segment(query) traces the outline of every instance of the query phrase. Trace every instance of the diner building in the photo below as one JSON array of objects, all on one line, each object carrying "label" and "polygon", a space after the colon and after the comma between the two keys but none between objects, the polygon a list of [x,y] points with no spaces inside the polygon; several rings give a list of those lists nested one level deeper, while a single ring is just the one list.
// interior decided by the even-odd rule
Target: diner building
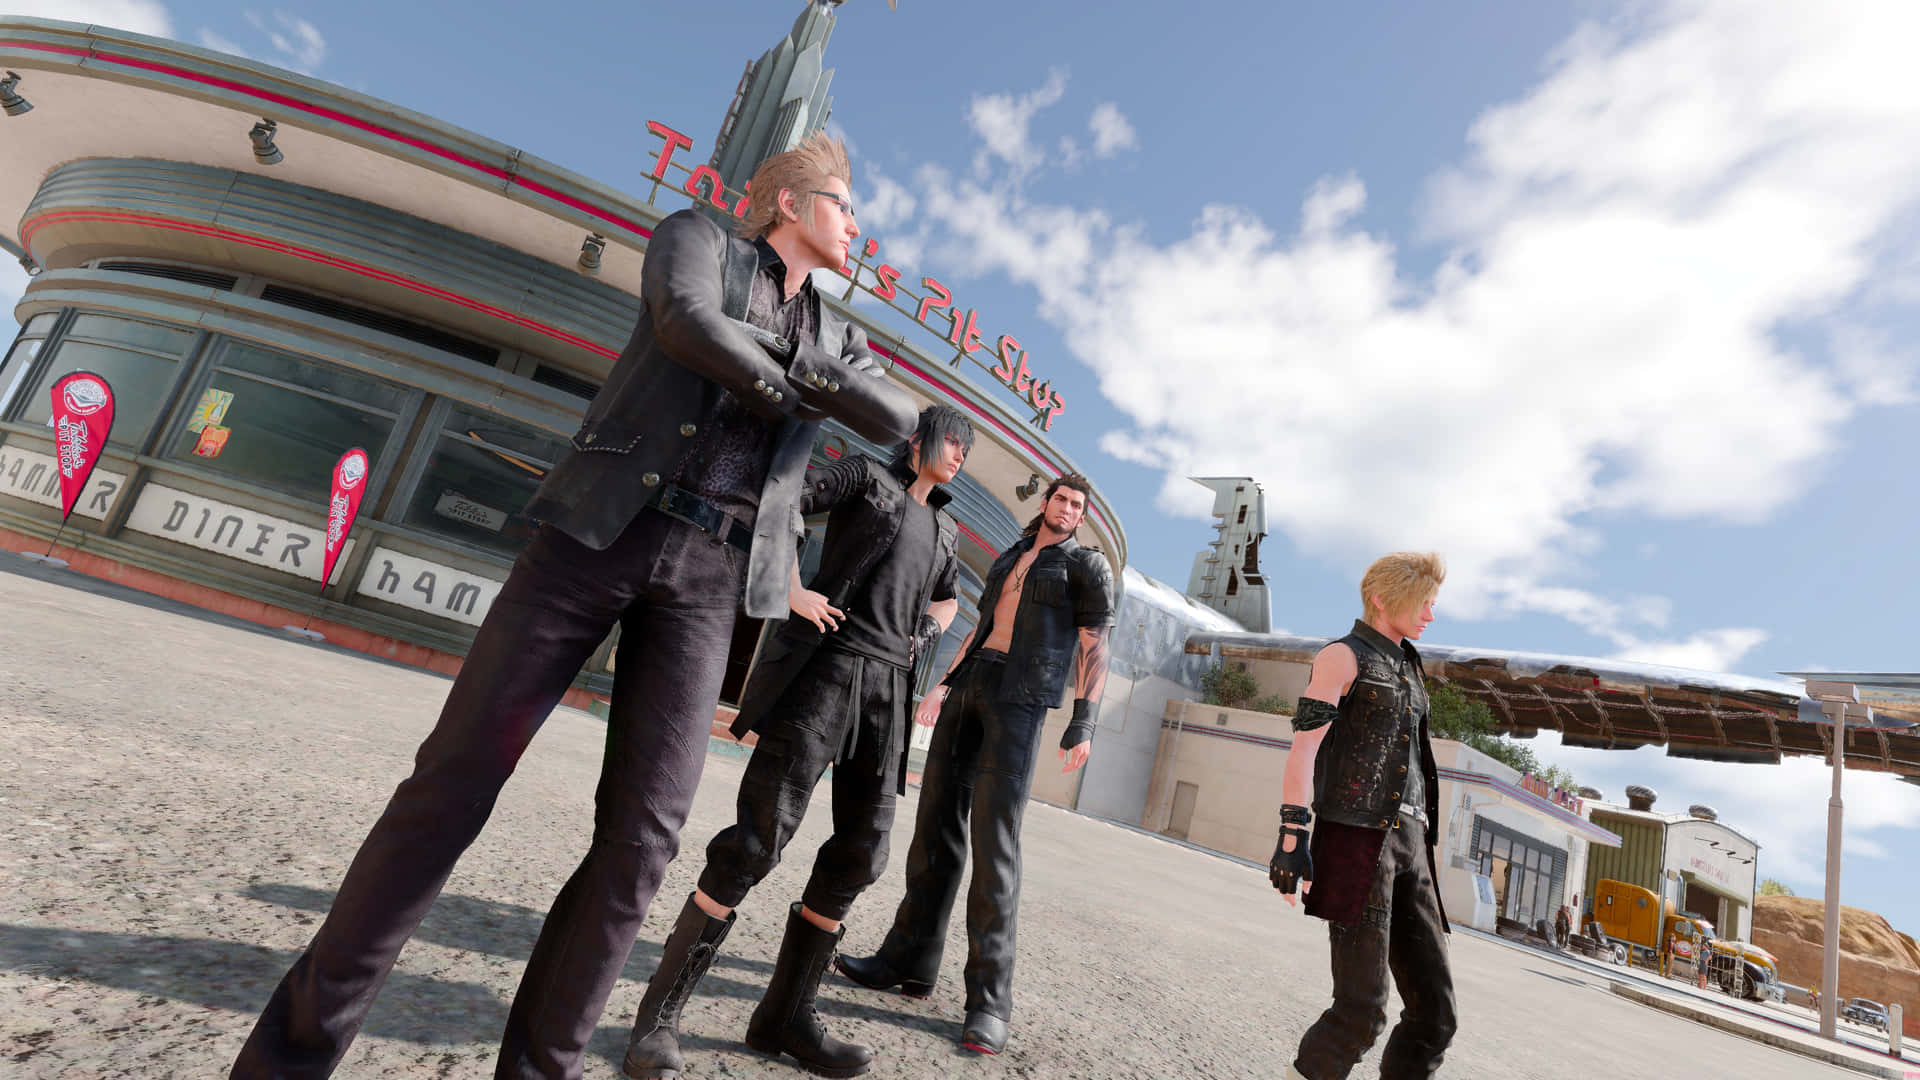
[{"label": "diner building", "polygon": [[[694,204],[725,220],[741,199],[714,167],[738,174],[744,146],[761,156],[789,147],[827,121],[829,71],[821,63],[836,5],[814,2],[748,70],[736,99],[682,125],[723,123],[714,165],[669,120],[632,125],[656,142],[654,171],[631,191],[594,182],[513,147],[333,84],[187,44],[76,23],[0,16],[0,71],[17,72],[0,126],[0,246],[33,274],[13,313],[20,329],[0,357],[0,548],[58,554],[78,570],[271,625],[312,621],[330,640],[439,670],[453,670],[535,524],[521,510],[568,440],[635,324],[649,236],[663,216]],[[961,612],[933,666],[938,671],[969,628],[986,568],[1033,514],[1046,479],[1078,470],[1049,436],[1073,416],[1014,344],[982,348],[975,320],[932,275],[904,282],[866,238],[850,265],[823,282],[823,301],[866,328],[897,381],[921,403],[950,403],[973,418],[978,438],[952,502],[962,540]],[[48,387],[77,368],[104,375],[117,397],[117,417],[105,455],[68,523],[60,525]],[[325,505],[333,462],[357,445],[372,463],[358,521],[331,581],[319,582]],[[1096,492],[1079,538],[1125,567],[1125,536],[1111,506]],[[829,422],[814,451],[818,463],[852,452],[890,453]],[[742,625],[726,693],[738,693],[760,626]],[[578,690],[605,689],[618,632],[590,660]]]}]

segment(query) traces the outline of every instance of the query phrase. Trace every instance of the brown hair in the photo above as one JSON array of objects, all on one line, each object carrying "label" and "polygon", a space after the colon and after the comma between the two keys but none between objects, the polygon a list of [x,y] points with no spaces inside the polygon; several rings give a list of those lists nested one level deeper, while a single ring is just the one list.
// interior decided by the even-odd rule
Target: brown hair
[{"label": "brown hair", "polygon": [[809,213],[815,196],[809,192],[822,186],[828,178],[838,178],[851,189],[851,169],[844,145],[821,131],[805,137],[795,149],[770,156],[757,167],[748,187],[749,203],[745,216],[738,228],[739,235],[751,240],[761,238],[784,221],[778,196],[784,190],[792,192],[795,212],[803,217]]},{"label": "brown hair", "polygon": [[1366,571],[1360,583],[1364,620],[1370,620],[1376,613],[1372,604],[1372,596],[1381,596],[1387,614],[1397,614],[1433,600],[1446,576],[1444,559],[1439,553],[1396,552],[1378,558]]},{"label": "brown hair", "polygon": [[1045,505],[1058,490],[1064,487],[1082,493],[1089,504],[1091,500],[1092,490],[1090,482],[1085,476],[1076,473],[1064,475],[1054,480],[1046,489],[1041,498],[1042,511],[1036,514],[1023,530],[1022,537],[1036,535],[1043,522]]}]

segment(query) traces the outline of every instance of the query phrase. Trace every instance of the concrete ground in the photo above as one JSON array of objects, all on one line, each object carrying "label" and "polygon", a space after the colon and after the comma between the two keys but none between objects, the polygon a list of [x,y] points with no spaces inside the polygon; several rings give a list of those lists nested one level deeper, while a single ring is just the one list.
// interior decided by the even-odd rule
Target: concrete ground
[{"label": "concrete ground", "polygon": [[[10,1077],[197,1077],[223,1074],[274,983],[312,934],[346,865],[437,713],[447,680],[188,611],[0,553],[0,1072]],[[1259,870],[1037,803],[1028,813],[1016,1015],[1007,1053],[985,1060],[956,1051],[964,929],[953,926],[942,982],[928,1002],[862,991],[830,974],[820,1008],[835,1032],[878,1049],[877,1077],[1278,1077],[1329,994],[1324,927],[1278,901]],[[340,1076],[486,1076],[510,996],[550,900],[585,848],[604,726],[587,714],[561,709],[543,731],[386,986]],[[1688,1075],[1777,1080],[1857,1076],[1658,1012],[1611,995],[1607,976],[1464,933],[1451,941],[1462,1028],[1441,1075],[1482,1078]],[[739,1037],[770,969],[785,914],[826,831],[823,793],[785,862],[756,893],[686,1017],[692,1077],[801,1076],[746,1050]],[[635,1006],[667,928],[699,871],[704,843],[728,821],[743,761],[713,755],[682,849],[592,1044],[587,1076],[613,1078]],[[846,949],[861,954],[876,946],[899,896],[912,799],[897,828],[893,867],[854,909]],[[1377,1049],[1354,1075],[1377,1075]]]}]

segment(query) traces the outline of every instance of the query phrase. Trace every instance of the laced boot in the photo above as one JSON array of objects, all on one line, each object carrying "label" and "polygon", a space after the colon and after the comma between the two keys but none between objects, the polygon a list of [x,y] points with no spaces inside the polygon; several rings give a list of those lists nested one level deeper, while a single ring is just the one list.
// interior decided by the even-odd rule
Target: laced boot
[{"label": "laced boot", "polygon": [[664,946],[662,959],[643,996],[622,1067],[623,1074],[634,1080],[681,1080],[685,1063],[678,1042],[680,1011],[710,966],[720,945],[736,921],[733,912],[724,920],[715,919],[703,912],[690,895]]}]

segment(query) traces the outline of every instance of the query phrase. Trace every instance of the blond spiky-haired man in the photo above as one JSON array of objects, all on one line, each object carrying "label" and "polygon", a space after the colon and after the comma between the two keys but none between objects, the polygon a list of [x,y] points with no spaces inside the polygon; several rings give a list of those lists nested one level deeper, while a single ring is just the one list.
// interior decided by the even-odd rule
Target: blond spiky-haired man
[{"label": "blond spiky-haired man", "polygon": [[1437,835],[1437,777],[1428,732],[1428,702],[1420,656],[1413,644],[1433,620],[1433,606],[1446,571],[1438,554],[1399,552],[1377,559],[1361,578],[1362,615],[1348,635],[1325,646],[1316,657],[1293,721],[1295,735],[1283,778],[1280,837],[1270,868],[1271,881],[1290,906],[1297,886],[1306,898],[1306,912],[1329,921],[1334,1002],[1305,1033],[1288,1076],[1308,1080],[1343,1080],[1385,1028],[1388,976],[1392,977],[1405,1007],[1380,1060],[1383,1080],[1430,1077],[1437,1069],[1457,1025],[1445,937],[1449,928],[1437,890],[1433,856]]},{"label": "blond spiky-haired man", "polygon": [[[590,847],[548,914],[510,1009],[496,1067],[497,1077],[580,1076],[585,1049],[677,846],[699,778],[738,612],[762,619],[786,614],[803,477],[820,421],[831,415],[875,443],[898,444],[915,431],[915,403],[876,363],[863,331],[821,304],[808,278],[813,269],[841,266],[856,234],[843,149],[817,136],[762,165],[753,182],[754,227],[739,237],[690,209],[666,217],[651,236],[642,271],[642,309],[629,343],[525,513],[541,523],[490,609],[431,734],[355,858],[314,941],[275,990],[232,1070],[236,1077],[327,1076],[343,1057],[401,949],[480,830],[518,760],[583,663],[616,624],[623,633]],[[714,919],[697,944],[705,956],[724,928]]]}]

